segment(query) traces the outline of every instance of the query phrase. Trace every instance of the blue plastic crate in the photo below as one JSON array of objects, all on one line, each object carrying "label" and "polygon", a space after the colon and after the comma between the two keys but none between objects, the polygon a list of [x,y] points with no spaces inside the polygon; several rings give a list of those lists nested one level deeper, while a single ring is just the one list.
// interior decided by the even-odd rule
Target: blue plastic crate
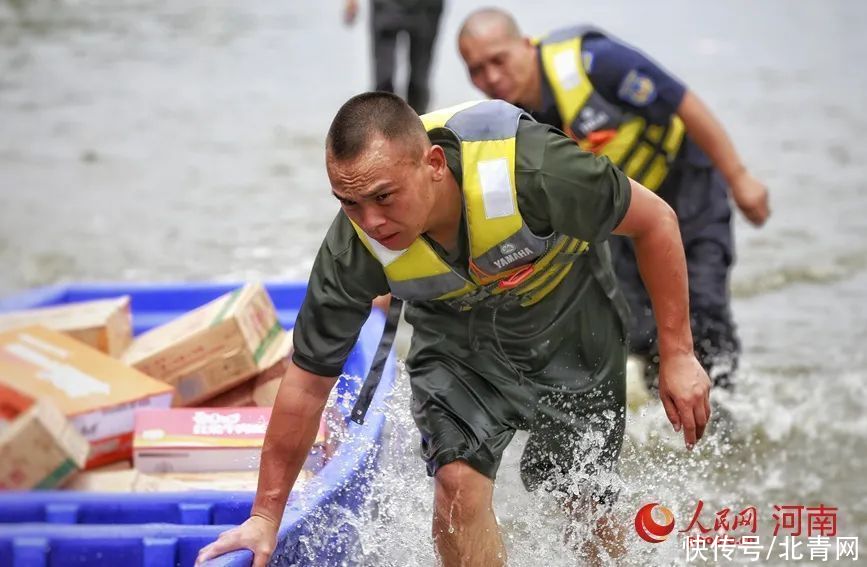
[{"label": "blue plastic crate", "polygon": [[[199,549],[227,528],[248,518],[254,494],[250,492],[193,491],[173,493],[88,493],[68,491],[0,492],[0,566],[135,566],[192,565]],[[363,504],[375,467],[384,424],[383,401],[392,388],[397,373],[393,352],[364,426],[348,423],[348,437],[332,460],[298,493],[291,495],[281,527],[274,563],[289,565],[352,564],[358,536],[344,515],[357,513]],[[236,288],[238,284],[159,285],[123,284],[119,285],[53,286],[0,300],[0,312],[130,294],[136,334],[163,323]],[[365,325],[343,371],[349,376],[364,377],[370,365],[385,321],[383,315],[375,310]],[[292,328],[306,289],[301,284],[266,284],[284,327]],[[252,554],[243,550],[212,561],[212,565],[246,566],[251,564]],[[343,377],[338,383],[339,398],[354,397],[360,381]],[[302,549],[303,540],[314,533],[324,544],[317,550]]]}]

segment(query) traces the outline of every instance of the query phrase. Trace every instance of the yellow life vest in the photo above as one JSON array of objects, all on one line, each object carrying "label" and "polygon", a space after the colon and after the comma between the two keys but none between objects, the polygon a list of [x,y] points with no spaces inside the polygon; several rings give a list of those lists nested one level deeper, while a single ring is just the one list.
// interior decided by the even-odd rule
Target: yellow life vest
[{"label": "yellow life vest", "polygon": [[382,264],[393,296],[410,301],[435,300],[445,301],[464,311],[487,297],[503,295],[503,299],[512,298],[524,306],[536,303],[556,287],[571,269],[575,258],[588,250],[588,243],[574,238],[557,234],[541,237],[532,233],[518,211],[515,177],[516,136],[520,119],[533,119],[516,107],[500,100],[471,102],[423,115],[421,119],[427,131],[444,128],[452,132],[460,142],[461,152],[463,202],[470,250],[469,278],[463,277],[441,258],[421,235],[407,249],[392,251],[368,236],[353,222],[356,232],[365,246]]},{"label": "yellow life vest", "polygon": [[563,122],[563,130],[575,139],[583,149],[608,157],[619,169],[649,189],[656,191],[667,175],[671,164],[676,157],[685,133],[683,122],[674,114],[666,125],[648,124],[644,118],[627,113],[607,101],[595,91],[585,69],[582,56],[582,40],[587,34],[606,35],[594,28],[578,27],[553,32],[539,41],[543,71],[552,88],[557,108]]}]

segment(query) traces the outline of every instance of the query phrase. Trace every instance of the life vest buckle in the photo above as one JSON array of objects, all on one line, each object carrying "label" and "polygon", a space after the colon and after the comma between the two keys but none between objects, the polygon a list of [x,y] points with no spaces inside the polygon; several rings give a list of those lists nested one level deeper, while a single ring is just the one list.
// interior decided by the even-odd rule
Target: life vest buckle
[{"label": "life vest buckle", "polygon": [[529,264],[515,273],[499,282],[498,287],[502,289],[512,289],[525,281],[534,271],[534,264]]}]

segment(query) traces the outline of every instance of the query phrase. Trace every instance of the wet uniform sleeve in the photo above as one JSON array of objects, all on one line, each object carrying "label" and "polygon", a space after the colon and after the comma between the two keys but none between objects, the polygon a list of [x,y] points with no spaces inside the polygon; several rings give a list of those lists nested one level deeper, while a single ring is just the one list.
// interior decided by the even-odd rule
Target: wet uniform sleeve
[{"label": "wet uniform sleeve", "polygon": [[686,86],[641,52],[613,39],[602,37],[586,38],[582,48],[585,68],[594,87],[605,99],[613,104],[623,107],[653,123],[659,124],[667,122],[670,116],[675,113],[686,91]]},{"label": "wet uniform sleeve", "polygon": [[[519,148],[526,144],[534,152],[542,151],[535,161],[540,165],[531,172],[526,167],[518,171],[519,176],[535,175],[535,182],[526,184],[533,189],[518,192],[519,207],[532,232],[540,235],[557,232],[590,242],[604,241],[623,218],[630,204],[631,192],[628,178],[605,157],[598,157],[580,149],[572,139],[553,127],[526,121],[519,129],[517,141]],[[526,157],[518,155],[518,163],[526,162]]]},{"label": "wet uniform sleeve", "polygon": [[338,376],[358,337],[361,327],[369,315],[372,300],[377,296],[388,293],[389,289],[381,264],[369,253],[357,236],[348,220],[342,213],[338,213],[316,257],[309,281],[305,298],[298,315],[293,334],[294,349],[292,362],[306,371],[325,376]]}]

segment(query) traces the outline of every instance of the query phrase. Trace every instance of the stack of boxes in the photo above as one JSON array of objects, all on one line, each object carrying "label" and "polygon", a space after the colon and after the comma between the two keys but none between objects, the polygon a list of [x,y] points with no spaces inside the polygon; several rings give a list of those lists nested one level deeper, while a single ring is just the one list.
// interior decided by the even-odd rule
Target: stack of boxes
[{"label": "stack of boxes", "polygon": [[[0,315],[0,489],[52,488],[66,484],[68,488],[106,490],[147,490],[212,487],[255,488],[259,455],[274,399],[289,359],[292,337],[278,323],[275,309],[263,285],[248,284],[133,340],[129,297],[124,297]],[[329,433],[323,422],[310,466],[321,466]],[[153,473],[174,473],[176,478],[163,478]]]}]

